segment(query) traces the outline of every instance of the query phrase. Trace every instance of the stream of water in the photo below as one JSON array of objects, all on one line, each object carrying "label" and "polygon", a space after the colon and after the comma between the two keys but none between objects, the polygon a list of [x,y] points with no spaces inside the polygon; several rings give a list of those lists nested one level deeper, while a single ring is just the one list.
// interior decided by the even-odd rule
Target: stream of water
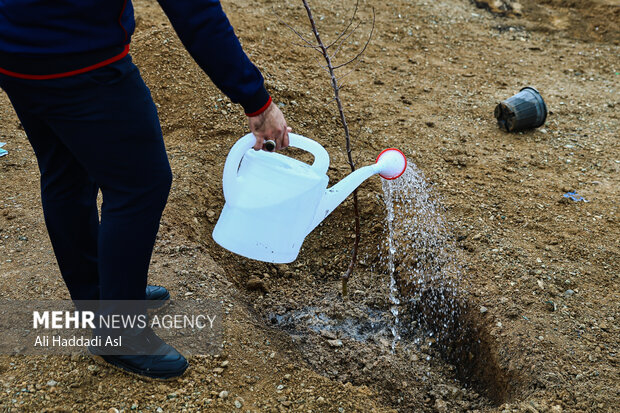
[{"label": "stream of water", "polygon": [[[458,308],[456,304],[458,283],[461,273],[456,252],[443,216],[439,200],[421,170],[411,162],[400,178],[393,180],[382,180],[382,184],[387,215],[387,234],[380,259],[390,275],[390,309],[393,316],[392,332],[393,338],[392,349],[396,348],[403,332],[410,331],[421,325],[427,326],[431,323],[440,323],[426,332],[431,337],[447,332],[457,315]],[[412,309],[430,309],[412,314]],[[402,325],[406,316],[406,325]]]}]

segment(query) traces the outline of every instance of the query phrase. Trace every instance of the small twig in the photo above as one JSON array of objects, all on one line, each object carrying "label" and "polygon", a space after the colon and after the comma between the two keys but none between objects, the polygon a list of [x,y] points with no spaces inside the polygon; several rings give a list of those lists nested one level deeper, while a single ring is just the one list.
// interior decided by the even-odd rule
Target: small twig
[{"label": "small twig", "polygon": [[349,34],[340,41],[336,48],[336,49],[331,56],[332,59],[334,59],[340,50],[342,46],[351,35],[355,33],[356,30],[360,27],[361,23],[360,21],[349,33]]},{"label": "small twig", "polygon": [[360,61],[357,61],[354,67],[350,70],[344,74],[337,78],[337,80],[340,84],[340,89],[342,89],[346,86],[345,85],[344,83],[340,83],[342,79],[346,78],[348,76],[358,68],[359,64]]},{"label": "small twig", "polygon": [[359,4],[359,0],[357,0],[354,11],[348,25],[336,39],[328,45],[327,44],[326,49],[330,49],[341,37],[345,35],[351,26],[356,16],[358,10]]},{"label": "small twig", "polygon": [[345,63],[341,64],[338,65],[333,68],[334,70],[347,65],[355,61],[356,60],[363,54],[371,40],[375,25],[375,13],[374,8],[372,9],[373,13],[373,19],[370,33],[368,38],[364,46],[360,52],[354,57]]},{"label": "small twig", "polygon": [[291,43],[294,45],[300,47],[308,48],[312,48],[312,49],[320,51],[320,48],[317,46],[313,45],[309,45],[293,42]]},{"label": "small twig", "polygon": [[328,100],[329,101],[324,102],[323,106],[327,106],[331,104],[331,103],[335,101],[335,98],[332,98]]},{"label": "small twig", "polygon": [[277,18],[279,22],[283,24],[292,31],[303,41],[310,47],[314,49],[319,50],[318,46],[313,44],[309,41],[307,39],[291,26],[279,17],[279,16],[274,9],[274,13]]}]

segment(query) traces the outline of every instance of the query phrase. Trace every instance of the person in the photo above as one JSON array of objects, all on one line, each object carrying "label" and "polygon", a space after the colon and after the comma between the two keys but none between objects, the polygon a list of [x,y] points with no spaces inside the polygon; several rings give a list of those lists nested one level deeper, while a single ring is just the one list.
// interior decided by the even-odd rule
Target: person
[{"label": "person", "polygon": [[[164,287],[147,286],[147,273],[162,212],[166,204],[172,178],[155,104],[128,51],[135,24],[131,0],[68,0],[54,4],[46,0],[5,0],[0,3],[0,86],[8,96],[35,152],[41,176],[41,196],[45,222],[58,264],[72,300],[166,300],[170,295]],[[262,75],[244,52],[218,0],[158,0],[188,52],[220,90],[244,109],[250,129],[256,137],[255,149],[261,149],[265,139],[275,139],[277,150],[287,147],[290,128],[265,88]],[[156,348],[153,354],[102,356],[105,361],[126,371],[155,378],[166,379],[181,376],[189,364],[183,356],[148,329],[128,333],[130,346]],[[100,189],[103,199],[100,218],[97,208],[97,194]]]}]

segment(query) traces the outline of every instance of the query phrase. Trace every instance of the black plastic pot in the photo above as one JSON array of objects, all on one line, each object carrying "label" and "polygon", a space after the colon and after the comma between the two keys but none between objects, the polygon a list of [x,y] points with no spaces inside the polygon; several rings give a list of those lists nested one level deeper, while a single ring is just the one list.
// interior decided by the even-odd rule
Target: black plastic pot
[{"label": "black plastic pot", "polygon": [[494,113],[500,127],[509,132],[515,132],[539,127],[544,124],[547,116],[547,107],[540,93],[534,87],[525,87],[517,94],[503,101],[496,106]]}]

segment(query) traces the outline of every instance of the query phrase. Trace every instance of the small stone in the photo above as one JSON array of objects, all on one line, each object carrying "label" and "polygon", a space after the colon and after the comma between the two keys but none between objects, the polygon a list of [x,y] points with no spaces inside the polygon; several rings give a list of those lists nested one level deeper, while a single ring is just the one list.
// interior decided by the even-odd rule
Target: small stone
[{"label": "small stone", "polygon": [[567,289],[564,293],[565,296],[569,297],[573,295],[574,295],[575,292],[571,289]]},{"label": "small stone", "polygon": [[221,365],[222,368],[227,368],[229,366],[229,362],[230,361],[226,360],[222,362]]},{"label": "small stone", "polygon": [[337,337],[333,332],[324,329],[320,331],[321,336],[325,338],[330,340],[334,340],[338,338]]},{"label": "small stone", "polygon": [[223,390],[225,391],[221,391],[218,396],[220,399],[224,399],[228,398],[229,394],[228,391]]},{"label": "small stone", "polygon": [[167,395],[167,398],[170,399],[174,399],[178,397],[179,396],[175,393],[171,393]]},{"label": "small stone", "polygon": [[285,374],[284,379],[285,380],[287,381],[290,380],[291,376],[290,374]]},{"label": "small stone", "polygon": [[436,399],[434,407],[435,407],[435,410],[441,413],[443,413],[447,412],[447,404],[444,400],[437,398],[439,399]]},{"label": "small stone", "polygon": [[218,368],[214,368],[213,371],[215,374],[219,374],[221,375],[224,371],[224,369],[219,367]]},{"label": "small stone", "polygon": [[241,409],[243,406],[243,399],[241,398],[237,398],[234,402],[234,404],[237,409]]},{"label": "small stone", "polygon": [[108,409],[108,413],[119,413],[119,410],[116,408],[112,407]]},{"label": "small stone", "polygon": [[163,409],[161,407],[157,407],[156,412],[159,413],[163,413]]},{"label": "small stone", "polygon": [[481,306],[480,309],[480,313],[484,314],[484,313],[488,312],[488,311],[487,307],[483,306]]},{"label": "small stone", "polygon": [[391,347],[391,342],[387,339],[384,337],[380,337],[378,340],[381,345],[385,347]]},{"label": "small stone", "polygon": [[247,282],[246,284],[246,288],[251,291],[256,291],[267,292],[267,289],[264,283],[260,278],[256,277],[251,277]]},{"label": "small stone", "polygon": [[555,405],[551,407],[550,412],[553,413],[562,413],[563,409],[562,408],[560,405]]},{"label": "small stone", "polygon": [[92,372],[97,372],[99,369],[100,368],[96,365],[88,365],[87,369]]},{"label": "small stone", "polygon": [[343,345],[342,341],[338,339],[334,339],[336,340],[329,340],[327,341],[330,346],[333,347],[342,347]]},{"label": "small stone", "polygon": [[57,385],[58,383],[58,382],[52,379],[53,380],[49,380],[46,384],[48,384],[46,385],[52,387]]},{"label": "small stone", "polygon": [[325,398],[321,396],[320,395],[317,399],[317,402],[321,403],[325,402]]},{"label": "small stone", "polygon": [[291,406],[291,402],[287,400],[283,401],[282,400],[281,404],[286,407],[290,407]]}]

